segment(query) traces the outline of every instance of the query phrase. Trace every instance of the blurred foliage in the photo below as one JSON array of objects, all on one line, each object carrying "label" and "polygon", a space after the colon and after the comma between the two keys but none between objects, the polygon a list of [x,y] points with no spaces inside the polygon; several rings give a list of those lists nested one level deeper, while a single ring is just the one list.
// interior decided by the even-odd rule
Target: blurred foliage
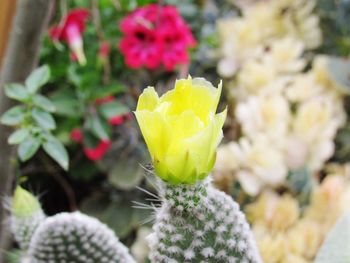
[{"label": "blurred foliage", "polygon": [[[50,24],[58,23],[67,11],[77,7],[90,9],[90,17],[83,35],[87,64],[83,67],[71,60],[68,47],[64,44],[54,44],[46,35],[41,52],[40,63],[49,65],[51,74],[48,79],[48,71],[39,78],[37,70],[24,85],[11,84],[5,89],[8,96],[19,101],[21,105],[11,110],[2,118],[2,122],[19,128],[9,137],[9,143],[19,144],[19,156],[22,161],[30,160],[21,165],[18,173],[27,177],[26,185],[43,193],[44,209],[50,214],[77,208],[100,219],[114,229],[118,236],[130,246],[133,242],[141,222],[147,223],[152,216],[150,203],[157,204],[157,200],[135,187],[141,187],[154,194],[155,189],[145,178],[143,164],[150,163],[149,157],[133,117],[118,125],[110,125],[109,120],[114,116],[123,116],[130,113],[135,107],[138,96],[146,86],[155,86],[162,94],[179,76],[202,76],[216,85],[220,80],[216,71],[218,39],[216,32],[216,23],[218,19],[238,15],[238,10],[230,1],[220,0],[164,0],[163,3],[177,6],[181,14],[189,24],[197,41],[197,48],[191,52],[191,67],[179,67],[175,72],[167,72],[160,70],[149,71],[145,69],[131,70],[125,64],[118,47],[121,36],[118,24],[122,18],[137,7],[156,1],[151,0],[73,0],[71,1],[56,1],[55,16]],[[322,28],[324,32],[324,43],[317,52],[347,57],[350,49],[350,0],[318,0],[317,11],[321,18]],[[290,172],[288,189],[296,195],[301,194],[303,201],[307,200],[312,184],[306,170]],[[344,162],[350,160],[350,124],[339,131],[336,141],[336,152],[334,160]],[[349,87],[349,61],[335,61],[330,68],[331,74],[341,83]],[[101,159],[93,161],[87,158],[85,152],[86,148],[94,149],[103,140],[110,140],[110,146]],[[237,182],[229,191],[242,205],[251,202],[252,198],[244,194]],[[101,62],[98,56],[100,44],[107,41],[111,48],[107,61]],[[70,158],[68,171],[62,170],[39,150],[40,146],[66,170],[69,161],[64,149],[67,148]],[[83,142],[77,143],[72,138],[71,133],[74,128],[81,129]],[[31,110],[30,122],[22,122],[26,108]],[[101,103],[96,102],[112,95],[113,100]],[[8,262],[15,262],[9,258],[16,258],[16,253],[9,256]],[[33,91],[30,100],[25,96]],[[36,89],[43,86],[38,94]]]},{"label": "blurred foliage", "polygon": [[319,53],[332,54],[332,55],[347,56],[349,55],[350,45],[350,30],[349,26],[350,22],[350,0],[317,0],[317,10],[319,15],[321,19],[321,27],[323,31],[324,38],[324,42],[322,46],[318,51]]}]

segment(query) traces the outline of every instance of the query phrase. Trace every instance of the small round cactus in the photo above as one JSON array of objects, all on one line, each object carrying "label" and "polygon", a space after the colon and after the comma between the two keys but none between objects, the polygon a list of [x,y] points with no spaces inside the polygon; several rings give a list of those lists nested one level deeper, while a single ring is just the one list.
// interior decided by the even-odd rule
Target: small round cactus
[{"label": "small round cactus", "polygon": [[32,238],[29,248],[28,254],[31,259],[31,263],[97,263],[134,263],[135,261],[130,255],[127,248],[123,245],[109,228],[97,220],[79,212],[72,213],[61,213],[46,219],[38,228]]},{"label": "small round cactus", "polygon": [[243,213],[239,209],[238,204],[233,201],[231,197],[220,191],[215,189],[211,186],[210,179],[193,185],[173,185],[160,182],[160,194],[163,200],[161,208],[157,211],[156,222],[153,228],[154,232],[148,238],[151,250],[150,257],[151,262],[162,262],[166,263],[187,262],[193,263],[198,262],[259,263],[261,260],[248,224]]},{"label": "small round cactus", "polygon": [[12,200],[11,211],[11,218],[10,220],[11,230],[14,235],[15,239],[18,243],[21,249],[24,250],[28,249],[29,244],[32,236],[37,228],[45,219],[45,215],[41,208],[40,204],[36,197],[29,192],[19,186],[15,190],[14,196]]}]

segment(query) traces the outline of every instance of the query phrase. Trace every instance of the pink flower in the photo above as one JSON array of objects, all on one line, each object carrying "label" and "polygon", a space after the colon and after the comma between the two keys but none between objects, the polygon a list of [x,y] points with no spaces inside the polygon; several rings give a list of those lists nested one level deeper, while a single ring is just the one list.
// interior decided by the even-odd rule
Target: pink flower
[{"label": "pink flower", "polygon": [[155,4],[151,4],[147,6],[139,8],[127,16],[121,21],[120,28],[124,35],[120,43],[120,49],[125,58],[125,63],[131,68],[139,68],[144,66],[150,69],[155,69],[163,65],[166,70],[173,70],[177,64],[189,64],[188,48],[195,47],[196,43],[188,26],[182,18],[176,8],[172,6],[163,6]]},{"label": "pink flower", "polygon": [[74,128],[70,133],[70,138],[77,143],[82,143],[83,139],[83,136],[81,131],[80,128]]},{"label": "pink flower", "polygon": [[90,148],[86,147],[84,148],[84,152],[87,158],[93,161],[101,160],[110,147],[112,143],[111,141],[107,140],[103,140],[99,142],[99,144],[94,148]]},{"label": "pink flower", "polygon": [[89,14],[88,10],[84,9],[74,9],[69,12],[66,16],[62,18],[61,22],[57,25],[49,29],[49,35],[53,41],[63,41],[67,43],[75,57],[76,57],[79,63],[83,65],[86,64],[86,60],[83,48],[82,32],[85,30],[85,24],[88,18]]}]

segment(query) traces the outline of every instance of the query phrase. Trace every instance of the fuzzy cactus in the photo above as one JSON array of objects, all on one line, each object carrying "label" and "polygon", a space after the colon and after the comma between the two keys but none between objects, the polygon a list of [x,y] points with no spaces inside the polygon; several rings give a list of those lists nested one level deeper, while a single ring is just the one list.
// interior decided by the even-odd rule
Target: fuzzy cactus
[{"label": "fuzzy cactus", "polygon": [[162,206],[157,210],[156,217],[156,222],[153,228],[154,232],[148,237],[149,245],[151,249],[150,256],[151,262],[162,262],[166,263],[187,262],[209,262],[256,263],[261,262],[251,231],[243,213],[239,211],[239,206],[232,199],[224,193],[212,187],[209,179],[193,185],[182,184],[178,185],[172,185],[159,181],[160,195],[162,199]]},{"label": "fuzzy cactus", "polygon": [[32,259],[31,263],[45,263],[49,262],[58,263],[93,263],[97,262],[104,263],[134,263],[135,261],[130,255],[127,248],[123,245],[109,228],[98,220],[78,212],[72,213],[61,213],[46,219],[38,228],[33,236],[29,247],[28,256]]},{"label": "fuzzy cactus", "polygon": [[22,251],[21,263],[93,263],[97,262],[104,263],[135,263],[128,250],[118,239],[112,231],[98,220],[78,212],[70,213],[62,213],[48,217],[44,215],[39,202],[32,194],[20,187],[17,187],[12,201],[11,214],[11,229]]},{"label": "fuzzy cactus", "polygon": [[30,241],[35,231],[40,224],[44,221],[46,217],[37,198],[27,191],[21,187],[17,187],[15,191],[14,196],[12,200],[11,213],[10,224],[11,230],[14,235],[15,239],[18,243],[21,249],[24,250],[28,249]]}]

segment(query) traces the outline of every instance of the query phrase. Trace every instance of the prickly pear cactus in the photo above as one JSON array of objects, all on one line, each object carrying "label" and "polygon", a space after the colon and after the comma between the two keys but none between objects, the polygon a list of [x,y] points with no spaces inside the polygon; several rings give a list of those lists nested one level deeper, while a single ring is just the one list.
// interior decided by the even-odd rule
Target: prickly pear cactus
[{"label": "prickly pear cactus", "polygon": [[35,232],[30,243],[28,254],[32,260],[31,263],[46,263],[50,262],[57,263],[110,263],[133,263],[135,262],[129,254],[128,249],[123,245],[109,228],[97,220],[79,212],[72,213],[61,213],[46,219]]},{"label": "prickly pear cactus", "polygon": [[257,263],[261,262],[254,240],[244,215],[239,209],[238,204],[233,201],[231,197],[211,186],[210,179],[192,185],[183,184],[177,185],[167,184],[163,182],[159,182],[160,188],[160,194],[162,198],[162,206],[158,210],[156,216],[156,222],[153,228],[154,232],[148,238],[149,244],[151,249],[150,258],[151,262],[162,262],[166,263],[185,262],[189,262],[193,263],[198,262]]}]

